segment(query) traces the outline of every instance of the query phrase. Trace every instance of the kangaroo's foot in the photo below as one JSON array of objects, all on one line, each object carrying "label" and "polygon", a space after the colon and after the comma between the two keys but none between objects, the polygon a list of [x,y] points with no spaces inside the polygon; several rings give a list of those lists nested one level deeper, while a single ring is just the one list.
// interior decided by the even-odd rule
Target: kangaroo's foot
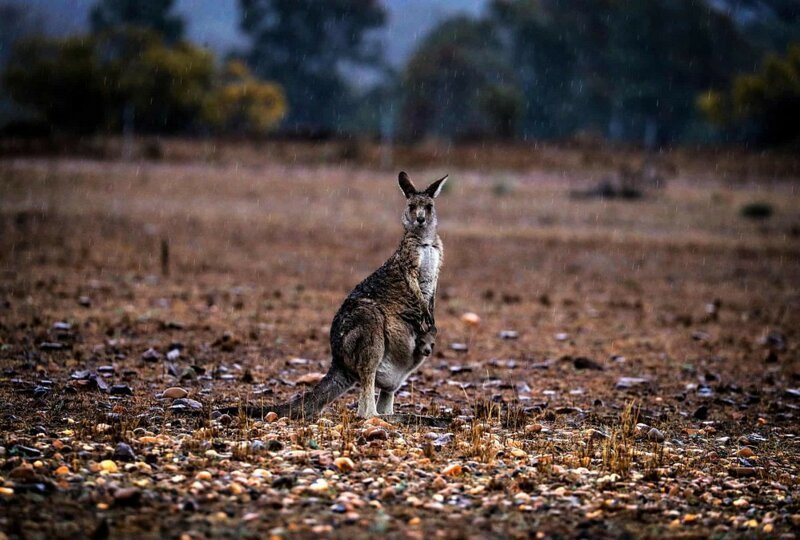
[{"label": "kangaroo's foot", "polygon": [[394,392],[390,392],[382,389],[380,392],[379,397],[377,404],[377,410],[378,414],[383,415],[389,415],[393,414]]},{"label": "kangaroo's foot", "polygon": [[358,409],[357,413],[360,418],[370,418],[378,415],[375,398],[375,389],[374,376],[371,381],[366,381],[362,383],[358,404]]}]

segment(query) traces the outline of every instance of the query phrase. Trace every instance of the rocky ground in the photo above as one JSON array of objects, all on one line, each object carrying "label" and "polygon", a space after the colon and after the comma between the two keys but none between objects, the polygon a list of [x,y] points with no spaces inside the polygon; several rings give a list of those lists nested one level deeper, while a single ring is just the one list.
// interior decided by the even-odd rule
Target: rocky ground
[{"label": "rocky ground", "polygon": [[[252,420],[214,413],[220,404],[280,402],[316,382],[327,367],[329,322],[348,290],[390,255],[399,240],[402,197],[392,172],[339,166],[164,164],[22,159],[0,163],[0,538],[293,537],[572,537],[795,536],[800,524],[798,480],[800,381],[800,198],[794,181],[726,183],[680,175],[636,201],[569,197],[598,179],[579,174],[455,172],[438,205],[446,254],[437,306],[438,350],[396,399],[399,412],[452,417],[449,427],[401,426],[355,418],[352,392],[314,421]],[[771,216],[749,220],[741,210],[754,202],[771,207]],[[412,179],[433,179],[440,170],[410,171]]]}]

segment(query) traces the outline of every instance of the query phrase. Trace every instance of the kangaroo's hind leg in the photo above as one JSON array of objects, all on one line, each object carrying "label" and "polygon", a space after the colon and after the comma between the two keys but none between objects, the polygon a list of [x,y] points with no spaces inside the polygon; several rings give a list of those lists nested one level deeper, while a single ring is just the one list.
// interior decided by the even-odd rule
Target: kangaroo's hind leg
[{"label": "kangaroo's hind leg", "polygon": [[393,408],[395,392],[393,391],[389,391],[385,389],[380,390],[379,398],[377,404],[377,410],[378,414],[383,415],[389,415],[393,414]]},{"label": "kangaroo's hind leg", "polygon": [[375,383],[376,373],[385,351],[383,330],[377,321],[369,321],[369,323],[356,326],[348,332],[343,341],[343,359],[353,372],[357,373],[361,387],[358,404],[358,416],[365,418],[377,416],[377,411],[375,397]]}]

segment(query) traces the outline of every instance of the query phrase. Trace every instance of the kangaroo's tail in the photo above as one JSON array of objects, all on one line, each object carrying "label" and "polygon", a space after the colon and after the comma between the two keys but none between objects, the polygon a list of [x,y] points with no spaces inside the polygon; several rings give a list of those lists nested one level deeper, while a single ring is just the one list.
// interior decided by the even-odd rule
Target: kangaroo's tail
[{"label": "kangaroo's tail", "polygon": [[316,417],[322,409],[352,388],[356,380],[341,370],[332,367],[319,383],[311,389],[283,404],[275,405],[256,406],[246,405],[223,408],[219,411],[235,416],[243,410],[248,417],[263,418],[268,412],[275,412],[280,417],[288,417],[294,419],[308,419]]}]

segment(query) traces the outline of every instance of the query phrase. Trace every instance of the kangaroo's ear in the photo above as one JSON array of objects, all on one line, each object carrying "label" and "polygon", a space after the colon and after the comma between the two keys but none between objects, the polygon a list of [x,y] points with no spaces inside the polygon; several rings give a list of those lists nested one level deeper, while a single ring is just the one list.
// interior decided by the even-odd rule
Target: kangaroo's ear
[{"label": "kangaroo's ear", "polygon": [[434,198],[439,195],[447,180],[449,175],[445,175],[445,176],[438,180],[432,183],[425,191],[426,194],[432,198]]},{"label": "kangaroo's ear", "polygon": [[399,174],[398,181],[401,189],[406,197],[407,199],[418,192],[406,173],[401,171]]}]

